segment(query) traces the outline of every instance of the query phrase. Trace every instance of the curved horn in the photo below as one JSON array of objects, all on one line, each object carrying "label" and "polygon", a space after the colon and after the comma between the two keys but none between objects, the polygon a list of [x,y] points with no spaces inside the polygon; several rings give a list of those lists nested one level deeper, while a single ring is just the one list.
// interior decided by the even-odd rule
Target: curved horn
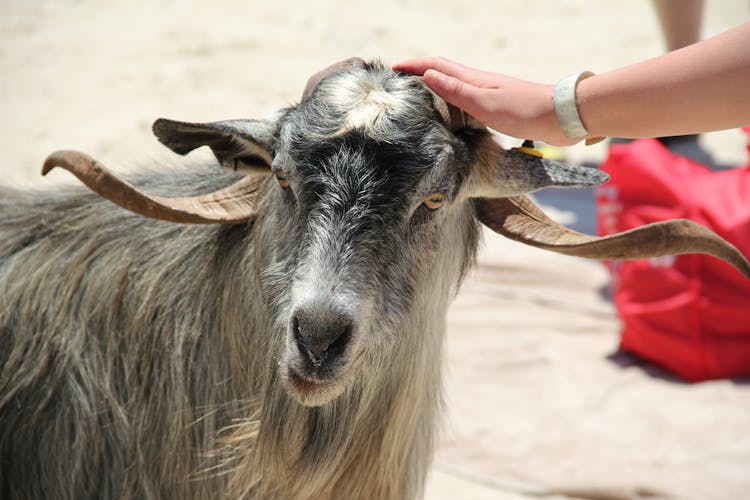
[{"label": "curved horn", "polygon": [[366,66],[366,62],[362,59],[358,57],[351,57],[333,64],[321,70],[313,75],[309,78],[303,93],[301,100],[303,103],[309,97],[320,82],[327,76],[334,73],[341,72],[354,68],[362,68]]},{"label": "curved horn", "polygon": [[147,217],[181,223],[215,223],[232,224],[245,222],[253,219],[257,216],[261,202],[262,194],[260,187],[262,178],[248,176],[225,188],[202,196],[178,198],[172,198],[145,194],[127,182],[116,177],[94,158],[77,151],[58,151],[49,155],[43,165],[42,174],[46,175],[52,168],[59,166],[71,172],[87,186],[101,196],[128,210]]},{"label": "curved horn", "polygon": [[604,237],[591,236],[574,231],[552,220],[526,196],[506,198],[475,198],[475,208],[478,219],[499,234],[528,245],[568,255],[605,260],[625,260],[691,253],[704,253],[726,261],[737,269],[746,277],[750,279],[750,265],[746,259],[736,248],[702,225],[683,219],[677,219],[653,223],[624,232]]}]

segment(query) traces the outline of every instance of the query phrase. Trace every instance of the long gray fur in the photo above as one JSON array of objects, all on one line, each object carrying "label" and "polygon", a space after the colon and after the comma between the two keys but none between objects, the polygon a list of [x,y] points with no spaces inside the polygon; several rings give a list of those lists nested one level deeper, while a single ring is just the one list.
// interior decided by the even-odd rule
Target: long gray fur
[{"label": "long gray fur", "polygon": [[[445,325],[444,312],[475,254],[479,230],[471,203],[460,197],[487,132],[447,130],[434,108],[431,95],[418,79],[391,72],[378,63],[327,77],[303,104],[279,112],[272,130],[250,134],[252,161],[271,159],[270,169],[284,172],[292,187],[283,190],[270,175],[264,185],[266,207],[255,222],[230,226],[191,226],[139,218],[77,187],[28,193],[0,187],[0,497],[8,499],[152,498],[157,499],[273,498],[400,499],[420,497],[430,459],[441,401],[441,354]],[[323,307],[356,320],[350,346],[331,370],[333,383],[317,394],[294,393],[289,372],[310,370],[296,351],[290,318],[299,310]],[[186,195],[214,190],[238,179],[212,165],[187,164],[184,168],[146,171],[129,181],[153,194]],[[164,129],[159,137],[181,154],[202,144],[213,145],[222,164],[235,159],[233,138],[217,141],[188,126],[179,137]],[[421,202],[436,191],[445,197],[444,207],[431,211]]]}]

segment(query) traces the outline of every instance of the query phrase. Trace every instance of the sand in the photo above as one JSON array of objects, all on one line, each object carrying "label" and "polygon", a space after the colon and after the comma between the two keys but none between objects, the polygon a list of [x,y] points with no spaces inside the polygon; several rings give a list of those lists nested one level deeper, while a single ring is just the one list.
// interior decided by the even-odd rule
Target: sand
[{"label": "sand", "polygon": [[[4,156],[0,172],[5,183],[40,186],[74,181],[63,171],[42,180],[37,173],[45,155],[58,148],[82,149],[118,171],[173,157],[150,136],[150,123],[159,116],[192,121],[262,116],[298,100],[308,75],[332,62],[353,55],[393,62],[413,56],[444,55],[474,66],[548,83],[582,68],[601,72],[659,54],[663,45],[649,1],[455,1],[306,2],[298,0],[252,1],[35,1],[3,0],[0,17],[0,148]],[[538,486],[650,488],[688,499],[750,499],[750,387],[745,380],[686,385],[646,365],[610,356],[617,349],[619,324],[611,305],[601,293],[609,280],[601,264],[545,253],[488,234],[479,262],[448,313],[446,416],[427,499],[516,499]],[[707,2],[705,35],[714,34],[746,20],[750,14],[747,1],[719,0]],[[744,163],[742,135],[731,130],[702,139],[720,163]],[[565,151],[570,162],[600,161],[606,153],[606,144],[592,147],[576,146]],[[592,214],[558,209],[554,214],[572,221]]]}]

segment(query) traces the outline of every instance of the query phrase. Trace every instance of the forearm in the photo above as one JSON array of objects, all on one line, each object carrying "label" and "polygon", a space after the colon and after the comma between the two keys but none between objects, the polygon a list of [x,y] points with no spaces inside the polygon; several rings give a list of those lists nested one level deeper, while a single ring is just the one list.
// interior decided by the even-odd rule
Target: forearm
[{"label": "forearm", "polygon": [[581,118],[590,136],[643,137],[686,134],[731,128],[750,124],[750,22],[706,41],[636,64],[583,80],[578,84],[577,97]]}]

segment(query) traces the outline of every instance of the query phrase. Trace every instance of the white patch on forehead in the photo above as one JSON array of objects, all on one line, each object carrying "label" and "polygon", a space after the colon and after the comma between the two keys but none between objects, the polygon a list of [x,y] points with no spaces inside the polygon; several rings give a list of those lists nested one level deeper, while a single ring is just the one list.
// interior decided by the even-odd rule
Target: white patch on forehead
[{"label": "white patch on forehead", "polygon": [[323,100],[328,103],[337,111],[343,114],[343,122],[341,128],[335,132],[334,136],[342,135],[354,129],[363,129],[368,132],[377,128],[379,123],[388,115],[393,115],[405,112],[408,105],[401,91],[388,92],[382,86],[382,82],[370,75],[358,73],[349,73],[332,78],[327,82],[321,92]]},{"label": "white patch on forehead", "polygon": [[361,102],[348,112],[345,118],[344,129],[350,130],[360,128],[368,129],[375,125],[378,121],[382,119],[389,109],[392,110],[401,103],[382,89],[376,89],[368,92],[364,97]]}]

